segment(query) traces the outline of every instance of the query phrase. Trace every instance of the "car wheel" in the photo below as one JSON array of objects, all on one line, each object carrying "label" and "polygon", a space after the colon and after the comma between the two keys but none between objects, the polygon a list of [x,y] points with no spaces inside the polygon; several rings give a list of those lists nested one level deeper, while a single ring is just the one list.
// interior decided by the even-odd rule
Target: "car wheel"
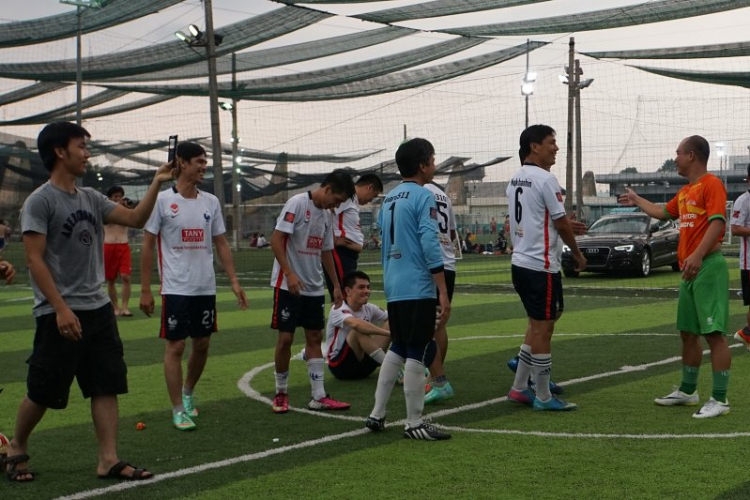
[{"label": "car wheel", "polygon": [[672,263],[671,266],[672,271],[677,272],[681,271],[680,267],[679,262],[674,262],[676,263]]},{"label": "car wheel", "polygon": [[651,263],[650,252],[648,249],[644,249],[641,258],[640,266],[637,272],[640,276],[645,277],[649,275],[651,270]]},{"label": "car wheel", "polygon": [[578,277],[580,274],[579,272],[573,269],[565,269],[564,268],[563,273],[565,277],[574,278]]}]

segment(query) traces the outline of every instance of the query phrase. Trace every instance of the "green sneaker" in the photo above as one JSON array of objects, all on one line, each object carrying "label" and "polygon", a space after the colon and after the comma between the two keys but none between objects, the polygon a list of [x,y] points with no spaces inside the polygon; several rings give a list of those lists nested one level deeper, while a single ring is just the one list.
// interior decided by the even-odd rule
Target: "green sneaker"
[{"label": "green sneaker", "polygon": [[187,395],[183,394],[182,397],[183,406],[185,410],[189,417],[193,418],[198,417],[199,413],[195,405],[195,399],[193,395]]},{"label": "green sneaker", "polygon": [[175,427],[179,430],[184,431],[188,431],[196,429],[196,425],[190,417],[185,411],[181,411],[173,414],[173,423]]},{"label": "green sneaker", "polygon": [[442,387],[438,387],[433,385],[430,391],[424,395],[424,400],[425,404],[446,400],[451,398],[454,396],[454,392],[449,382],[445,382],[447,383]]}]

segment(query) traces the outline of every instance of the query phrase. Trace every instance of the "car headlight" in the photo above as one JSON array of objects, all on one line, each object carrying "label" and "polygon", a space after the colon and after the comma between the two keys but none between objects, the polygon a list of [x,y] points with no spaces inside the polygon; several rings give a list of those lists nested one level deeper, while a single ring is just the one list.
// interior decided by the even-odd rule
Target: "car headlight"
[{"label": "car headlight", "polygon": [[569,253],[571,250],[569,246],[567,245],[563,245],[562,248],[563,253]]},{"label": "car headlight", "polygon": [[628,245],[617,246],[613,249],[617,251],[632,252],[634,248],[634,247],[633,243]]}]

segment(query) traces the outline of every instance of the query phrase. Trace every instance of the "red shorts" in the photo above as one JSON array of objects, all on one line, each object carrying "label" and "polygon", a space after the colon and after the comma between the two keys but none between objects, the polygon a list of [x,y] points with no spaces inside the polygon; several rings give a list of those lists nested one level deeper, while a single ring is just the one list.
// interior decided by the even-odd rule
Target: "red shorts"
[{"label": "red shorts", "polygon": [[128,243],[104,243],[104,250],[105,274],[105,280],[115,280],[119,276],[132,274],[131,259],[131,251]]}]

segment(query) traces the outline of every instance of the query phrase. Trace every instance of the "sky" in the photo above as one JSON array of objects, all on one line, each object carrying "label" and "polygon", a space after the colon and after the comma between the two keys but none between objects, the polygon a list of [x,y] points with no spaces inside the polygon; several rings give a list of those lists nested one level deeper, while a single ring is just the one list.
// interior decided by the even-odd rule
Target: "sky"
[{"label": "sky", "polygon": [[[402,136],[424,136],[435,144],[438,162],[452,155],[471,159],[467,162],[483,163],[498,156],[516,156],[518,135],[525,124],[525,106],[520,91],[526,58],[520,57],[489,69],[432,86],[373,97],[318,103],[282,103],[241,101],[238,114],[241,146],[269,151],[299,153],[340,153],[383,149],[380,153],[351,166],[359,168],[390,160]],[[597,61],[579,55],[586,78],[594,78],[594,84],[581,92],[584,169],[609,174],[634,165],[639,171],[653,171],[672,155],[681,137],[702,134],[713,144],[722,142],[729,155],[746,155],[750,144],[750,95],[746,89],[698,84],[659,77],[631,68],[628,61]],[[529,38],[551,42],[547,47],[530,53],[530,66],[539,76],[529,103],[529,122],[551,124],[557,131],[561,150],[554,172],[563,178],[567,124],[567,89],[557,80],[567,62],[568,38],[574,35],[578,51],[650,48],[747,41],[746,27],[750,24],[750,7],[725,13],[636,27],[585,32],[536,35]],[[347,54],[239,75],[239,79],[291,74],[364,60],[453,38],[428,30],[553,16],[644,3],[631,0],[554,0],[521,7],[399,23],[426,31],[404,39]],[[182,98],[149,108],[83,123],[98,140],[155,140],[177,133],[183,138],[209,136],[208,99]],[[96,56],[173,40],[173,33],[193,23],[203,28],[203,5],[197,0],[189,0],[163,11],[126,24],[83,37],[83,56]],[[372,29],[380,26],[346,17],[353,14],[419,2],[400,0],[365,4],[311,6],[339,14],[316,25],[251,48],[255,50]],[[74,38],[27,47],[0,49],[0,62],[42,61],[76,57]],[[216,30],[227,24],[282,7],[267,0],[213,0]],[[0,120],[18,118],[74,102],[76,90],[72,87],[34,99],[0,108]],[[3,1],[0,22],[34,18],[73,10],[55,0]],[[748,58],[730,58],[713,60],[645,61],[645,65],[685,69],[746,70]],[[523,43],[527,37],[501,37],[449,58],[429,63],[434,65]],[[510,161],[487,170],[487,180],[504,180],[518,165]],[[18,136],[35,137],[40,126],[0,128]],[[221,113],[221,135],[224,143],[232,136],[229,114]],[[30,82],[0,79],[0,93],[20,88]],[[303,164],[291,168],[313,171],[329,170],[331,165]],[[718,157],[713,158],[709,168],[719,168]],[[116,166],[131,167],[130,161],[118,161]],[[98,90],[85,87],[85,96]]]}]

